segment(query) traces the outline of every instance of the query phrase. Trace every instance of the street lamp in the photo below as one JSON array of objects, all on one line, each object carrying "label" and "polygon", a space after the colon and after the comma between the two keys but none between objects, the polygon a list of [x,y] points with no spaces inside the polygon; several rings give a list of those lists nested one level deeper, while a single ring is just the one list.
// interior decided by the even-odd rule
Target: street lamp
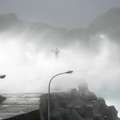
[{"label": "street lamp", "polygon": [[68,71],[56,74],[50,79],[48,87],[48,120],[50,120],[50,87],[52,80],[56,77],[60,75],[66,74],[70,74],[74,72],[71,70]]}]

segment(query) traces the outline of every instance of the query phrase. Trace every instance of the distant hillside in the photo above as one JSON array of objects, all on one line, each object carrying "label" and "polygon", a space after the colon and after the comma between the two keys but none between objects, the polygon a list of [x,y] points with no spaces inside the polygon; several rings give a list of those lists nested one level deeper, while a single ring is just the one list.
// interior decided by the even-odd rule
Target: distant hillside
[{"label": "distant hillside", "polygon": [[120,8],[113,8],[111,9],[105,13],[100,16],[99,16],[91,23],[89,27],[89,31],[91,31],[91,33],[106,33],[112,37],[117,38],[119,38],[120,36]]},{"label": "distant hillside", "polygon": [[24,34],[29,41],[33,39],[34,39],[35,42],[39,43],[40,41],[41,35],[44,39],[44,41],[49,41],[50,45],[53,41],[56,44],[58,44],[58,40],[64,40],[64,42],[59,42],[59,45],[64,46],[62,45],[67,45],[71,39],[77,40],[81,38],[85,38],[86,36],[86,29],[81,28],[79,29],[70,29],[72,30],[64,28],[53,27],[47,24],[43,23],[35,22],[37,23],[33,22],[35,23],[19,20],[19,19],[15,14],[11,13],[7,14],[0,15],[0,32],[8,32],[12,34],[13,36],[14,34],[20,36],[22,34]]},{"label": "distant hillside", "polygon": [[[31,40],[35,39],[33,40],[38,44],[40,41],[41,35],[43,39],[51,44],[52,42],[57,45],[58,43],[59,45],[64,46],[72,42],[69,41],[73,41],[74,42],[79,40],[81,43],[85,44],[89,43],[90,38],[91,36],[96,34],[97,33],[102,33],[107,34],[111,39],[118,40],[119,42],[120,34],[120,8],[113,8],[109,10],[96,18],[88,27],[89,28],[69,29],[63,28],[53,27],[49,25],[44,23],[34,22],[35,23],[19,20],[19,19],[16,15],[12,13],[0,15],[0,32],[3,31],[8,31],[14,35],[15,34],[21,35],[20,34],[24,33],[25,36],[27,36],[26,39]],[[59,42],[59,44],[58,41],[62,41],[63,39],[63,42]],[[87,40],[88,42],[86,42]]]},{"label": "distant hillside", "polygon": [[12,13],[8,13],[10,14],[1,14],[0,17],[0,31],[6,30],[10,28],[15,27],[19,22],[19,21],[16,15]]}]

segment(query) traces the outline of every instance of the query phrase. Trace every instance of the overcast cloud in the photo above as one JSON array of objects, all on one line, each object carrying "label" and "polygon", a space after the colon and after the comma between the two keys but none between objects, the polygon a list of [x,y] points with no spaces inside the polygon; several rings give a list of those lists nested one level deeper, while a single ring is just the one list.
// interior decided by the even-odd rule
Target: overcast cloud
[{"label": "overcast cloud", "polygon": [[118,0],[0,0],[0,13],[6,13],[11,12],[16,13],[19,17],[21,19],[29,21],[36,21],[50,24],[56,26],[58,26],[73,27],[87,26],[95,17],[111,8],[116,7],[120,7],[120,1]]}]

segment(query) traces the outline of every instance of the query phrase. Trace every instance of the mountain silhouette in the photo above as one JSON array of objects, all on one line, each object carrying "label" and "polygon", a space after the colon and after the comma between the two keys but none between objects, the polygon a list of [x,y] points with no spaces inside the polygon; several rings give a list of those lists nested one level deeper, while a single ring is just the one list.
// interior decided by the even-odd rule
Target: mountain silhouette
[{"label": "mountain silhouette", "polygon": [[113,8],[109,10],[103,14],[97,17],[96,18],[89,26],[88,30],[89,28],[89,30],[92,34],[101,33],[106,34],[110,36],[110,38],[119,39],[120,35],[120,8]]}]

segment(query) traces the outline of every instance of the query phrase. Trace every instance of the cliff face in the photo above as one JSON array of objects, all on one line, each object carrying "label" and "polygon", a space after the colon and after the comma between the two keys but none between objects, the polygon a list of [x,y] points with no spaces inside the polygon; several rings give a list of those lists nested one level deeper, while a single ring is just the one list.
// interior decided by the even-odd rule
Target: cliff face
[{"label": "cliff face", "polygon": [[[98,98],[95,94],[91,92],[85,87],[79,87],[79,89],[72,89],[71,91],[63,93],[52,93],[51,96],[51,120],[119,120],[118,116],[117,115],[117,111],[114,106],[107,106],[104,99],[100,98]],[[47,120],[47,94],[41,96],[40,108],[41,116],[41,120]]]}]

